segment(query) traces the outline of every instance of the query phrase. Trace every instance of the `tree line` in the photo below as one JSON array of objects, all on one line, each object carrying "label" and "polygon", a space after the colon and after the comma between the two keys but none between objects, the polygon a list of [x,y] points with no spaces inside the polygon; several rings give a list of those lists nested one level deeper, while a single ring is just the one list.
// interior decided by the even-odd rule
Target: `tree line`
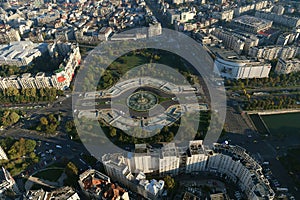
[{"label": "tree line", "polygon": [[288,74],[281,74],[279,75],[274,73],[270,73],[270,77],[266,78],[241,79],[237,80],[227,79],[224,81],[225,86],[229,86],[233,88],[232,89],[236,90],[240,90],[246,88],[250,89],[251,88],[256,89],[254,88],[271,87],[283,87],[300,86],[300,72],[295,72]]},{"label": "tree line", "polygon": [[295,96],[289,96],[285,95],[281,96],[270,96],[270,97],[250,99],[250,100],[245,102],[245,110],[261,110],[280,109],[284,109],[295,108],[299,107],[298,104],[299,101],[300,103],[300,96],[299,94]]},{"label": "tree line", "polygon": [[0,90],[0,103],[30,103],[46,101],[54,101],[56,98],[56,96],[61,96],[63,95],[63,91],[55,89],[56,88],[43,88],[39,89],[33,88],[29,88],[18,90],[20,89],[13,88],[9,88],[2,90]]}]

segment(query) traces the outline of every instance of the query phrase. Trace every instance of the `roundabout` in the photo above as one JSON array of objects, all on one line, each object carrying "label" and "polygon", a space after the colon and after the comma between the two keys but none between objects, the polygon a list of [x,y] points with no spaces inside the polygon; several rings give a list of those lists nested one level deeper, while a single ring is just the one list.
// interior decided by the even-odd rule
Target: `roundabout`
[{"label": "roundabout", "polygon": [[147,111],[151,109],[156,105],[157,105],[158,101],[157,97],[153,93],[146,91],[138,91],[129,96],[127,100],[127,104],[130,109],[137,111]]}]

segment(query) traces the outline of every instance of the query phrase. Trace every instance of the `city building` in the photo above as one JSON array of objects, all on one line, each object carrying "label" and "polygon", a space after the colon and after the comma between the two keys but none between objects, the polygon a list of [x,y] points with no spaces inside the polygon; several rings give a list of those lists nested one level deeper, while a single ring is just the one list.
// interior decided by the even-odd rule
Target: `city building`
[{"label": "city building", "polygon": [[[46,76],[44,72],[38,72],[35,76],[29,73],[25,73],[19,76],[13,75],[9,77],[0,77],[0,89],[4,90],[10,87],[17,88],[15,89],[36,88],[38,89],[43,88],[48,88],[53,87],[62,90],[68,88],[74,76],[75,69],[78,67],[81,61],[81,57],[79,47],[73,44],[69,43],[63,43],[59,42],[48,45],[44,43],[36,47],[34,45],[31,41],[27,41],[25,42],[21,42],[20,46],[12,47],[8,45],[2,48],[0,59],[0,62],[4,63],[7,65],[12,65],[23,66],[30,63],[34,60],[35,56],[39,56],[43,53],[47,52],[53,57],[58,54],[64,58],[63,62],[59,65],[58,69],[51,74]],[[34,47],[33,50],[29,48],[33,46]],[[42,49],[41,51],[38,49]]]},{"label": "city building", "polygon": [[215,30],[211,33],[221,40],[225,47],[234,51],[238,54],[244,53],[248,53],[249,49],[254,46],[258,46],[259,40],[254,34],[251,34],[235,30],[220,28],[215,28]]},{"label": "city building", "polygon": [[251,16],[247,15],[244,15],[237,18],[234,18],[231,22],[231,24],[232,26],[251,33],[255,33],[268,29],[272,27],[272,21]]},{"label": "city building", "polygon": [[0,145],[0,160],[8,160],[8,158],[2,147]]},{"label": "city building", "polygon": [[20,35],[18,31],[19,30],[11,29],[0,29],[0,43],[7,43],[16,41],[20,41],[21,39]]},{"label": "city building", "polygon": [[190,141],[189,146],[189,148],[187,152],[186,161],[186,173],[191,173],[201,171],[205,171],[206,165],[206,160],[208,159],[208,155],[206,155],[204,147],[201,140],[197,141]]},{"label": "city building", "polygon": [[8,171],[3,167],[2,167],[0,171],[0,198],[3,197],[5,197],[5,192],[8,190],[10,190],[17,194],[19,193],[19,190],[15,182],[15,181]]},{"label": "city building", "polygon": [[278,15],[283,15],[284,14],[285,8],[281,5],[276,5],[272,8],[272,12]]},{"label": "city building", "polygon": [[235,16],[239,16],[244,13],[255,10],[261,10],[266,7],[268,6],[268,1],[266,0],[262,0],[264,1],[259,1],[255,3],[251,3],[243,6],[239,6],[234,9],[234,14]]},{"label": "city building", "polygon": [[54,190],[50,192],[44,191],[43,189],[35,190],[30,190],[26,192],[27,193],[22,196],[23,200],[40,200],[44,199],[44,200],[48,199],[55,200],[80,200],[80,198],[77,192],[72,188],[68,186],[60,188]]},{"label": "city building", "polygon": [[113,30],[111,27],[102,27],[99,32],[98,37],[99,40],[103,41],[107,41],[109,36],[112,34]]},{"label": "city building", "polygon": [[174,24],[175,21],[182,22],[186,22],[190,20],[194,19],[195,15],[196,17],[196,12],[190,10],[184,9],[180,10],[176,9],[168,9],[167,12],[167,17],[170,24]]},{"label": "city building", "polygon": [[255,16],[263,19],[270,20],[277,24],[278,24],[292,28],[294,28],[300,25],[300,18],[288,16],[286,15],[280,15],[275,13],[269,12],[257,11],[255,14]]},{"label": "city building", "polygon": [[254,47],[250,47],[248,54],[249,56],[259,58],[257,59],[261,59],[272,60],[278,58],[286,59],[290,59],[295,58],[298,54],[298,47],[296,46],[285,46],[277,45],[273,45],[271,46],[266,46]]},{"label": "city building", "polygon": [[[106,154],[102,156],[102,162],[104,166],[105,170],[108,175],[121,183],[132,191],[137,193],[143,196],[148,199],[156,199],[161,196],[164,190],[164,181],[160,180],[158,181],[154,179],[150,181],[146,179],[146,176],[142,169],[148,170],[148,173],[156,171],[158,166],[157,161],[158,163],[157,156],[151,161],[151,155],[141,158],[145,155],[143,153],[145,150],[145,145],[144,144],[140,145],[136,145],[135,154],[128,153],[127,159],[123,154]],[[154,163],[155,168],[149,170]],[[142,153],[144,155],[139,156],[137,152]],[[139,157],[135,160],[133,157]],[[146,163],[142,163],[144,160]],[[150,160],[146,159],[150,158]]]},{"label": "city building", "polygon": [[154,23],[149,23],[148,36],[148,37],[152,37],[157,36],[162,34],[162,27],[160,23],[158,22],[152,22]]},{"label": "city building", "polygon": [[235,53],[232,51],[227,50],[223,49],[217,49],[216,51],[212,51],[215,53],[216,57],[214,64],[214,72],[218,74],[223,77],[230,79],[235,79],[258,78],[263,78],[268,77],[271,67],[269,63],[265,63],[264,61],[259,61],[248,58],[244,56],[240,56]]},{"label": "city building", "polygon": [[[178,147],[171,143],[171,144],[166,145],[161,149],[150,149],[149,160],[154,158],[153,162],[157,162],[161,170],[161,165],[165,168],[167,164],[156,160],[157,154],[151,152],[160,152],[162,155],[165,150],[168,155],[171,149],[171,156],[177,157],[181,166],[177,165],[178,170],[182,167],[186,173],[205,172],[209,172],[224,175],[238,186],[244,192],[248,199],[255,199],[259,200],[268,199],[274,199],[275,194],[273,190],[272,190],[268,181],[264,176],[262,172],[262,168],[242,147],[216,143],[211,147],[204,146],[202,141],[191,141],[188,147]],[[141,184],[144,188],[143,184],[145,181],[134,186],[128,183],[132,183],[136,180],[146,180],[142,177],[145,177],[144,172],[140,171],[134,179],[127,179],[128,185],[138,192]],[[134,162],[141,162],[131,158],[140,155],[136,154],[130,156],[127,165],[125,161],[124,164],[129,166],[136,165]],[[144,162],[137,165],[145,165],[139,169],[148,169],[154,164],[149,162]],[[169,162],[171,175],[175,175],[179,172],[173,169],[173,162]],[[110,159],[105,155],[102,160],[105,168],[107,170],[107,163]],[[154,181],[152,182],[146,181],[147,184],[155,185],[160,182]],[[162,182],[155,187],[162,186],[163,182]],[[141,190],[140,192],[145,198],[147,194],[143,194]],[[140,144],[135,148],[140,149]],[[143,157],[145,149],[143,150],[142,155]],[[121,180],[126,182],[125,179],[121,179]],[[119,153],[119,158],[122,156]],[[164,173],[160,174],[164,176]]]},{"label": "city building", "polygon": [[79,179],[79,184],[82,190],[85,194],[87,198],[92,199],[110,199],[129,200],[129,197],[128,192],[121,187],[117,184],[111,183],[110,178],[107,176],[93,169],[90,169],[80,174]]},{"label": "city building", "polygon": [[228,10],[227,10],[219,12],[214,12],[213,15],[214,18],[224,21],[231,21],[233,18],[234,14],[234,10],[230,10],[232,9]]},{"label": "city building", "polygon": [[10,44],[6,45],[0,45],[0,65],[11,65],[18,66],[18,67],[30,65],[35,58],[39,57],[44,53],[47,51],[47,44],[43,43],[39,43],[37,44],[30,41],[21,41],[19,42],[11,42]]},{"label": "city building", "polygon": [[282,46],[294,44],[298,39],[299,37],[299,33],[297,32],[286,32],[279,35],[279,36],[277,40],[276,45],[282,45]]},{"label": "city building", "polygon": [[299,72],[300,70],[300,60],[298,59],[294,59],[290,60],[284,59],[279,58],[277,64],[275,68],[275,72],[278,74],[288,74],[294,72]]},{"label": "city building", "polygon": [[37,17],[37,21],[38,25],[42,26],[42,25],[46,24],[46,25],[60,18],[60,13],[57,9],[56,11],[48,12],[45,13]]}]

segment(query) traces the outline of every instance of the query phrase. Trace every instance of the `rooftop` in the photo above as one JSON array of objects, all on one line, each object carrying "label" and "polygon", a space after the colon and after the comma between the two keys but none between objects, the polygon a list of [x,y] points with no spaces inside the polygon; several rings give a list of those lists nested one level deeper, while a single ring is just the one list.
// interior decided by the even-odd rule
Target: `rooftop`
[{"label": "rooftop", "polygon": [[237,22],[238,23],[248,25],[259,28],[259,29],[264,27],[270,24],[271,22],[272,24],[272,21],[259,18],[247,15],[244,15],[237,18],[235,18],[234,17],[233,22]]}]

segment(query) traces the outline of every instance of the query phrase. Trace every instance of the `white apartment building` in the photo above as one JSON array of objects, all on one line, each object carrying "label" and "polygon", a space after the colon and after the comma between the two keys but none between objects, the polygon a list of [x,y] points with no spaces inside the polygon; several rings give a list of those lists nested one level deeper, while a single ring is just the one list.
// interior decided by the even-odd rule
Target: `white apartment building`
[{"label": "white apartment building", "polygon": [[0,65],[9,65],[22,66],[26,66],[30,64],[36,58],[40,56],[45,52],[47,51],[47,44],[43,43],[39,43],[35,44],[30,41],[22,41],[20,42],[11,42],[10,44],[6,45],[0,45]]},{"label": "white apartment building", "polygon": [[245,52],[247,53],[252,46],[257,46],[259,42],[259,40],[255,35],[246,33],[244,32],[240,32],[229,29],[223,29],[217,28],[211,33],[214,35],[222,41],[225,47],[230,49],[234,51],[238,54],[242,54],[240,53]]},{"label": "white apartment building", "polygon": [[194,19],[195,15],[196,17],[196,12],[188,10],[182,10],[172,9],[168,9],[167,12],[167,16],[169,20],[170,23],[173,24],[174,24],[175,21],[183,23],[188,21]]},{"label": "white apartment building", "polygon": [[102,161],[104,164],[106,172],[108,175],[110,177],[117,180],[123,181],[129,179],[127,180],[132,180],[133,178],[129,168],[130,165],[127,163],[127,159],[120,154],[106,154],[102,157]]},{"label": "white apartment building", "polygon": [[213,17],[219,19],[219,20],[230,21],[233,19],[234,14],[234,10],[230,10],[232,9],[228,10],[227,10],[219,12],[215,12],[213,13]]},{"label": "white apartment building", "polygon": [[[186,154],[182,154],[181,150],[184,149],[177,147],[171,143],[165,146],[161,149],[156,151],[161,151],[159,155],[164,155],[164,151],[166,151],[167,159],[164,159],[165,163],[159,161],[159,171],[160,175],[164,175],[167,168],[171,175],[175,175],[179,172],[174,167],[173,163],[176,163],[177,168],[183,167],[186,173],[193,173],[197,172],[208,171],[213,173],[222,174],[226,176],[239,186],[242,191],[247,195],[248,199],[262,200],[265,199],[274,199],[275,193],[271,188],[268,181],[263,175],[261,166],[241,147],[215,143],[212,149],[207,147],[203,146],[203,141],[190,141]],[[110,161],[107,157],[104,156],[103,163],[108,173],[111,167],[114,165],[109,166],[107,165]],[[118,179],[126,182],[130,187],[135,187],[131,184],[128,184],[132,179],[125,178],[124,174],[120,169],[119,174],[123,174],[123,178]],[[142,175],[137,175],[136,180],[144,180],[138,185],[150,184],[144,178],[138,178]],[[149,169],[152,164],[148,163],[142,163],[148,166],[140,167],[141,168]],[[134,165],[134,159],[131,159],[131,162],[128,162],[127,165]],[[153,154],[149,153],[151,157],[156,157],[157,153]],[[183,165],[181,166],[177,165],[177,160]],[[111,162],[119,163],[115,161],[111,161]],[[124,161],[124,166],[127,164]],[[139,186],[135,185],[138,189]],[[169,164],[169,167],[165,166]],[[141,192],[142,195],[146,195]]]},{"label": "white apartment building", "polygon": [[112,34],[113,30],[111,27],[102,27],[99,32],[98,37],[99,40],[103,41],[107,41],[109,36]]},{"label": "white apartment building", "polygon": [[214,62],[214,72],[225,78],[232,79],[236,79],[257,78],[263,78],[268,77],[271,67],[270,63],[266,63],[249,59],[243,56],[240,56],[231,51],[229,51],[217,49],[218,50],[214,53],[216,54],[216,58]]},{"label": "white apartment building", "polygon": [[268,1],[267,0],[263,0],[253,4],[249,4],[244,6],[240,6],[234,9],[234,15],[237,16],[238,16],[246,12],[248,12],[254,10],[261,10],[266,7],[267,7],[268,3]]},{"label": "white apartment building", "polygon": [[147,148],[145,144],[136,144],[135,147],[135,152],[133,153],[129,152],[127,156],[129,168],[131,172],[135,173],[141,171],[145,173],[150,173],[154,172],[158,170],[158,164],[159,156],[158,152],[150,152],[148,148]]},{"label": "white apartment building", "polygon": [[278,58],[287,59],[291,59],[296,57],[298,53],[298,47],[294,46],[288,46],[272,45],[274,46],[255,47],[250,47],[248,54],[249,56],[259,58],[257,59],[261,59],[272,60]]},{"label": "white apartment building", "polygon": [[180,159],[179,155],[178,154],[177,148],[176,148],[174,143],[170,143],[168,144],[167,144],[162,147],[162,151],[160,152],[159,165],[159,173],[162,174],[172,174],[177,175],[179,171]]},{"label": "white apartment building", "polygon": [[186,162],[186,173],[189,173],[201,171],[205,171],[206,166],[208,157],[208,155],[206,155],[204,147],[201,140],[198,141],[190,141],[189,144],[189,148],[187,153]]},{"label": "white apartment building", "polygon": [[281,15],[274,13],[270,12],[266,12],[258,11],[255,14],[255,16],[260,18],[270,20],[274,22],[275,23],[285,26],[289,27],[294,28],[300,25],[300,18],[297,17],[293,17],[285,15]]},{"label": "white apartment building", "polygon": [[38,88],[36,89],[44,88],[48,88],[53,87],[62,90],[68,88],[73,78],[75,70],[79,65],[81,61],[81,57],[80,52],[78,47],[69,43],[58,43],[50,46],[49,51],[50,55],[54,55],[53,51],[54,52],[59,52],[59,54],[65,56],[64,61],[60,64],[59,69],[53,72],[52,75],[45,76],[46,73],[40,72],[33,76],[29,73],[22,74],[20,77],[13,75],[9,77],[0,77],[0,89],[4,90],[10,87],[18,89],[29,88]]},{"label": "white apartment building", "polygon": [[300,60],[298,59],[293,59],[291,60],[281,59],[282,58],[278,59],[277,66],[276,64],[275,72],[279,74],[288,74],[294,72],[299,72],[300,70]]}]

